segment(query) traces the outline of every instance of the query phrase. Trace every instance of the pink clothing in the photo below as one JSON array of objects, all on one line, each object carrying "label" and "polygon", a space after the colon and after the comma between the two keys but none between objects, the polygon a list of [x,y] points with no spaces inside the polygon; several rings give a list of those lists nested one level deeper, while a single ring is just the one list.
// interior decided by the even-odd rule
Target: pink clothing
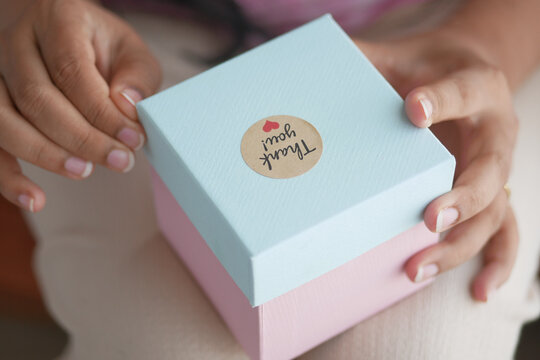
[{"label": "pink clothing", "polygon": [[252,22],[274,34],[282,33],[327,13],[331,13],[338,23],[347,31],[357,30],[372,22],[386,12],[396,7],[416,3],[424,2],[427,0],[275,0],[271,1],[265,0],[236,0],[237,4],[241,6],[245,14]]},{"label": "pink clothing", "polygon": [[[326,13],[331,13],[338,23],[348,32],[358,30],[374,21],[389,10],[402,6],[429,1],[430,0],[235,0],[242,10],[245,16],[254,24],[266,31],[271,35],[277,35],[305,23]],[[104,5],[112,8],[126,10],[137,10],[150,11],[177,17],[184,17],[194,13],[182,6],[180,1],[169,0],[163,1],[139,0],[101,0]]]}]

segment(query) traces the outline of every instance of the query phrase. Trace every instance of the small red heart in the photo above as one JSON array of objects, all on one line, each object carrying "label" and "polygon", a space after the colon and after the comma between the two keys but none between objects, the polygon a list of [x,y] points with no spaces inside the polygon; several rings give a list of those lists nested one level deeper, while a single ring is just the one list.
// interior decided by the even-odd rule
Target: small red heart
[{"label": "small red heart", "polygon": [[265,132],[269,132],[273,129],[277,129],[279,128],[279,124],[278,122],[274,122],[267,120],[266,121],[263,127],[263,131]]}]

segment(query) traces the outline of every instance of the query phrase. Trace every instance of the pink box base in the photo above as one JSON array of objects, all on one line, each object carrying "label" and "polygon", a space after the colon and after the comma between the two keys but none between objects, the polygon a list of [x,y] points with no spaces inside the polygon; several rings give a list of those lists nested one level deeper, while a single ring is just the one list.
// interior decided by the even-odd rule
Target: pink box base
[{"label": "pink box base", "polygon": [[414,284],[407,278],[403,270],[404,263],[411,255],[438,241],[438,235],[432,233],[421,223],[379,246],[349,262],[291,291],[257,307],[253,308],[203,239],[157,174],[153,172],[152,176],[158,221],[164,235],[189,269],[246,352],[252,359],[269,360],[290,359],[301,354],[393,304],[430,283]]}]

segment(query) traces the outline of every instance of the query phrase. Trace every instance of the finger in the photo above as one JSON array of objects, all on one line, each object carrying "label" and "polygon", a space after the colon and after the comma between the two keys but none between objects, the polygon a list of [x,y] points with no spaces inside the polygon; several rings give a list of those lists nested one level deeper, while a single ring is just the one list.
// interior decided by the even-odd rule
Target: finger
[{"label": "finger", "polygon": [[[502,155],[499,151],[479,155],[474,159],[457,179],[452,190],[432,201],[426,208],[424,215],[424,221],[427,227],[432,231],[437,232],[441,232],[445,231],[451,227],[468,220],[487,207],[494,199],[501,190],[508,177],[511,160],[511,150],[505,151]],[[497,138],[486,140],[488,142],[499,139]]]},{"label": "finger", "polygon": [[35,128],[24,119],[20,115],[14,108],[3,82],[0,77],[0,130],[0,146],[6,151],[12,155],[47,170],[75,179],[80,179],[88,177],[93,172],[93,163],[84,160],[77,157],[72,156],[66,151],[45,137]]},{"label": "finger", "polygon": [[437,274],[453,268],[467,261],[479,252],[484,246],[488,240],[500,226],[506,209],[507,197],[505,192],[502,189],[494,202],[482,212],[468,221],[453,228],[447,235],[444,240],[419,252],[409,259],[405,266],[405,270],[409,278],[413,281],[417,282],[422,281]]},{"label": "finger", "polygon": [[[139,149],[144,143],[144,132],[140,124],[131,120],[118,109],[109,96],[109,86],[96,66],[96,52],[94,48],[93,32],[88,30],[90,25],[84,26],[84,18],[72,17],[57,19],[47,30],[40,21],[35,23],[35,32],[45,64],[54,83],[87,120],[90,124],[135,150]],[[61,48],[55,45],[59,43],[63,44]],[[64,31],[65,27],[72,31]]]},{"label": "finger", "polygon": [[158,90],[161,80],[161,71],[160,66],[147,47],[139,37],[134,34],[132,34],[123,38],[121,42],[117,45],[114,62],[111,72],[111,98],[122,112],[132,120],[137,120],[137,115],[135,105],[137,102],[151,95]]},{"label": "finger", "polygon": [[34,42],[32,34],[19,32],[8,40],[11,54],[3,64],[1,70],[10,94],[20,113],[47,137],[70,153],[80,158],[106,166],[111,169],[121,172],[130,171],[134,164],[134,157],[129,148],[93,127],[51,82]]},{"label": "finger", "polygon": [[501,104],[510,104],[510,91],[504,74],[500,71],[487,67],[482,68],[470,68],[458,71],[432,84],[419,87],[413,90],[406,96],[405,103],[406,112],[412,123],[419,127],[428,127],[438,122],[469,117],[480,113],[493,112],[501,108]]},{"label": "finger", "polygon": [[474,280],[471,287],[472,295],[476,300],[486,302],[494,291],[500,287],[509,277],[515,262],[517,253],[519,239],[516,221],[511,206],[506,209],[506,215],[500,228],[497,233],[493,236],[484,249],[484,266]]},{"label": "finger", "polygon": [[42,210],[45,204],[45,195],[42,189],[22,174],[20,166],[15,158],[2,149],[0,149],[0,194],[10,202],[30,212],[36,212]]}]

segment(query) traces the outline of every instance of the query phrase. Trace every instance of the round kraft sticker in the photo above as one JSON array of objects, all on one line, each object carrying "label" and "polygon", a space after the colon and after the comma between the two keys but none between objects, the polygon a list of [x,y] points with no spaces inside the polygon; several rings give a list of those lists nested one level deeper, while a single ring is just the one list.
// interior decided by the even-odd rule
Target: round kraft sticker
[{"label": "round kraft sticker", "polygon": [[298,176],[308,171],[316,165],[322,155],[323,145],[321,137],[316,128],[308,122],[300,118],[287,115],[276,115],[261,119],[252,125],[243,135],[241,146],[242,157],[247,165],[256,172],[267,177],[283,179]]}]

